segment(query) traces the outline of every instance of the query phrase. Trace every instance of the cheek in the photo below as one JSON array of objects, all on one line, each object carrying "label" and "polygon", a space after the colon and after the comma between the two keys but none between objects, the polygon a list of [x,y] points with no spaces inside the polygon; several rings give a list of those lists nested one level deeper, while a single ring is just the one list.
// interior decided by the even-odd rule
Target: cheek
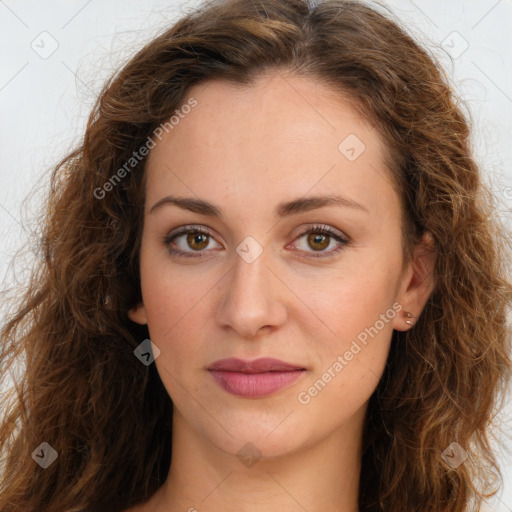
[{"label": "cheek", "polygon": [[195,291],[191,285],[183,291],[178,290],[176,282],[169,286],[164,279],[157,279],[154,285],[147,290],[145,296],[145,306],[149,333],[152,340],[159,348],[161,352],[161,361],[166,361],[170,369],[186,363],[190,368],[198,363],[193,354],[201,353],[201,348],[198,344],[204,337],[205,315],[210,314],[205,311],[206,299],[203,292]]},{"label": "cheek", "polygon": [[[180,343],[180,339],[185,338],[185,331],[190,336],[194,329],[192,320],[197,312],[196,308],[200,308],[201,291],[190,282],[190,273],[182,272],[165,257],[165,252],[151,248],[141,252],[141,285],[142,295],[150,337],[160,350],[160,355],[157,362],[166,361],[173,364],[181,359],[183,350],[188,345]],[[169,357],[170,340],[172,340],[173,358]]]},{"label": "cheek", "polygon": [[[387,308],[373,298],[355,294],[346,296],[351,296],[355,302],[345,308],[338,307],[336,319],[332,318],[331,327],[337,334],[315,339],[315,347],[310,350],[320,356],[311,375],[297,391],[295,399],[310,417],[321,417],[326,429],[334,428],[346,421],[365,405],[376,388],[382,376],[387,360],[393,331],[391,321],[396,312],[392,307]],[[382,321],[380,314],[385,315]]]},{"label": "cheek", "polygon": [[184,327],[189,329],[191,321],[196,313],[196,307],[200,306],[202,301],[206,299],[205,295],[215,284],[215,276],[202,265],[182,265],[173,260],[165,248],[149,238],[157,238],[157,234],[148,232],[146,240],[143,236],[141,254],[141,283],[142,295],[149,327],[156,339],[164,339],[171,335],[176,335],[175,331],[179,329],[183,332]]},{"label": "cheek", "polygon": [[183,288],[179,278],[157,272],[156,270],[148,275],[142,290],[145,306],[149,333],[152,341],[159,349],[160,353],[155,362],[158,372],[169,395],[175,404],[185,407],[191,395],[200,397],[205,351],[201,343],[204,338],[205,301],[204,292],[192,286],[188,278],[188,285]]},{"label": "cheek", "polygon": [[341,400],[349,408],[358,408],[367,400],[377,385],[384,369],[389,351],[393,330],[393,319],[402,308],[394,302],[396,284],[391,265],[371,266],[367,260],[364,271],[355,271],[330,281],[330,293],[310,292],[303,301],[313,305],[312,309],[327,329],[321,328],[324,334],[313,336],[313,331],[319,327],[318,322],[302,329],[308,329],[310,335],[306,338],[314,341],[310,346],[310,350],[317,355],[315,370],[308,382],[301,390],[307,394],[302,403],[310,399],[326,405]]},{"label": "cheek", "polygon": [[[346,342],[354,338],[378,322],[377,329],[390,333],[392,329],[390,318],[386,318],[383,326],[380,319],[393,305],[396,294],[396,277],[391,265],[373,265],[371,261],[361,261],[356,265],[351,266],[349,271],[345,271],[341,274],[329,276],[325,281],[325,285],[321,286],[317,280],[318,286],[313,287],[308,279],[302,280],[302,285],[296,288],[297,293],[326,328],[322,337],[331,340],[332,347],[342,348]],[[392,308],[387,317],[394,316]]]}]

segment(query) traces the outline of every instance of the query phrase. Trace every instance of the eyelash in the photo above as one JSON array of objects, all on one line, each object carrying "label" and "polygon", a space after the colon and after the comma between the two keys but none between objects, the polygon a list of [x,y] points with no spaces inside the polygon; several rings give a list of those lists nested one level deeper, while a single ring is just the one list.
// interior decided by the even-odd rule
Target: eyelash
[{"label": "eyelash", "polygon": [[[165,236],[163,242],[170,253],[178,256],[191,257],[202,257],[203,251],[197,251],[194,253],[190,253],[187,251],[177,250],[170,247],[172,242],[178,237],[184,234],[203,234],[213,238],[207,229],[200,226],[193,226],[187,225],[179,228],[175,232]],[[311,257],[316,258],[327,258],[333,256],[341,251],[349,244],[349,240],[342,237],[327,226],[323,225],[314,225],[299,234],[296,239],[297,240],[301,238],[305,235],[311,233],[326,235],[334,239],[342,244],[342,246],[327,252],[322,252],[319,254],[311,254]]]}]

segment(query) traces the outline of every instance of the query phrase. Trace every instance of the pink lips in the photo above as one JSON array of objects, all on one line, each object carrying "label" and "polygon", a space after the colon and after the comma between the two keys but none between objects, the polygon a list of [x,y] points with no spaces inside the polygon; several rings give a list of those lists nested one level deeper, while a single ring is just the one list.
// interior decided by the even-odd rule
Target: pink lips
[{"label": "pink lips", "polygon": [[273,358],[262,358],[252,361],[245,361],[232,358],[217,361],[208,367],[214,379],[223,389],[232,394],[248,398],[257,398],[269,395],[288,386],[296,380],[305,372],[305,368],[296,366]]}]

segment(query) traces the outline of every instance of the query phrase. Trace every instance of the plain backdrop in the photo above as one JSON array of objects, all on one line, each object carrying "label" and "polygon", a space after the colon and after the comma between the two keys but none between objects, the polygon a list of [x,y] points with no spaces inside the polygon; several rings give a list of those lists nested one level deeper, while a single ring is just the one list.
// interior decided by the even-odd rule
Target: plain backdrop
[{"label": "plain backdrop", "polygon": [[[40,192],[45,190],[48,170],[66,154],[83,135],[87,117],[103,82],[119,64],[124,62],[147,41],[168,26],[197,1],[57,0],[43,2],[20,0],[0,0],[0,70],[0,277],[3,289],[25,279],[31,266],[19,256],[13,259],[29,233],[38,227],[33,217],[39,206]],[[500,203],[500,213],[511,226],[512,187],[512,0],[494,0],[448,1],[444,0],[395,0],[386,2],[400,18],[409,32],[443,64],[459,97],[465,102],[472,125],[475,155]],[[499,452],[505,486],[498,496],[490,502],[488,510],[499,512],[512,512],[512,460],[509,441],[503,440]],[[510,425],[512,408],[510,400],[498,420]]]}]

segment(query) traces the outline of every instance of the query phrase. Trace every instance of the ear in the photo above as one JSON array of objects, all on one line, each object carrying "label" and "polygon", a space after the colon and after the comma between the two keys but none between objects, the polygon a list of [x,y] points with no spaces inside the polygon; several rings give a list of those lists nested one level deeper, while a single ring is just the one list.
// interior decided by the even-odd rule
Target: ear
[{"label": "ear", "polygon": [[145,308],[142,302],[132,308],[128,311],[128,317],[134,322],[143,325],[147,324],[147,319],[146,315]]},{"label": "ear", "polygon": [[400,315],[396,315],[393,322],[394,328],[398,330],[403,331],[410,329],[417,320],[435,287],[435,279],[434,272],[437,254],[433,235],[429,232],[425,231],[420,241],[414,249],[412,259],[404,270],[397,300],[403,307],[403,311]]}]

